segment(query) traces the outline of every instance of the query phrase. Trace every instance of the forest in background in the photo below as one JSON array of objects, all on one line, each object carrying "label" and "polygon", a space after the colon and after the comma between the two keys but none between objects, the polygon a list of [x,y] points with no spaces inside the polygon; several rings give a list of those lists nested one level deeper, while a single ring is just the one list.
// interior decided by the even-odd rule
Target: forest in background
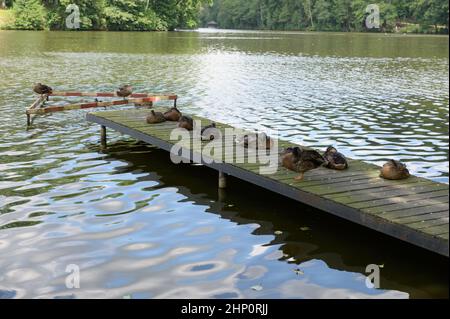
[{"label": "forest in background", "polygon": [[430,33],[448,33],[449,7],[449,0],[215,0],[213,5],[203,7],[200,17],[202,26],[206,26],[208,22],[215,21],[220,28],[233,29],[287,30],[332,31],[367,31],[365,21],[368,14],[365,9],[371,4],[378,4],[380,12],[380,28],[373,31],[393,32],[391,31]]},{"label": "forest in background", "polygon": [[[0,0],[0,6],[11,10],[0,10],[0,27],[11,29],[38,30],[68,30],[66,19],[69,14],[66,10],[67,6],[73,3],[79,6],[80,30],[142,31],[164,31],[179,28],[193,28],[206,25],[213,20],[219,28],[234,29],[323,31],[371,31],[427,33],[448,33],[449,7],[449,0],[273,0]],[[365,20],[369,13],[366,11],[367,5],[376,3],[380,10],[380,28],[371,30],[366,29]]]}]

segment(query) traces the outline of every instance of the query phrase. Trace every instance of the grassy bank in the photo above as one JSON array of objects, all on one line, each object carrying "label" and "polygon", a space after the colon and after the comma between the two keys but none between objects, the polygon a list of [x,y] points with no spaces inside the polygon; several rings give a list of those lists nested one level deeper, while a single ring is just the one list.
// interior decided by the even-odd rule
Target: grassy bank
[{"label": "grassy bank", "polygon": [[11,10],[1,10],[0,8],[0,29],[3,29],[8,25],[12,24],[14,17],[13,19],[13,14]]}]

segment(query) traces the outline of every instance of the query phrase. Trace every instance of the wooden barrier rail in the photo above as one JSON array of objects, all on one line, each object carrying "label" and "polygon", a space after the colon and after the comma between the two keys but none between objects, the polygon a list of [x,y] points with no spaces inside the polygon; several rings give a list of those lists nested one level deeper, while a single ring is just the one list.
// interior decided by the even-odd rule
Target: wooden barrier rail
[{"label": "wooden barrier rail", "polygon": [[[105,107],[122,105],[133,104],[138,105],[142,104],[143,105],[147,104],[151,106],[153,103],[161,101],[174,101],[175,108],[177,105],[178,96],[174,94],[161,94],[139,93],[133,93],[128,97],[120,100],[108,101],[98,101],[97,98],[119,98],[118,93],[98,92],[55,91],[50,94],[46,94],[39,96],[31,106],[26,109],[27,121],[27,126],[31,126],[34,118],[37,115],[43,115],[49,113],[59,112],[73,110],[77,110],[100,107]],[[84,103],[76,103],[64,105],[57,105],[45,106],[45,102],[52,96],[75,97],[95,97],[97,101]]]}]

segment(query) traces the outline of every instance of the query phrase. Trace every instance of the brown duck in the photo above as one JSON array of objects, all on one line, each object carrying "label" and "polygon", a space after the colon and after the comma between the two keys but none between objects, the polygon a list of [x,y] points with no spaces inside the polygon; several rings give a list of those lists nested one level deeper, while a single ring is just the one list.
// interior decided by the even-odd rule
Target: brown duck
[{"label": "brown duck", "polygon": [[410,173],[405,164],[395,160],[390,160],[386,163],[385,163],[381,169],[380,177],[390,180],[398,180],[405,179],[410,177]]},{"label": "brown duck", "polygon": [[36,83],[33,88],[33,91],[38,94],[42,95],[47,94],[49,95],[53,93],[53,89],[50,87],[46,85],[40,83]]},{"label": "brown duck", "polygon": [[167,121],[169,121],[178,122],[182,116],[182,114],[175,106],[168,111],[164,113],[164,116]]},{"label": "brown duck", "polygon": [[329,146],[323,156],[323,157],[327,162],[327,163],[326,167],[331,169],[338,170],[344,170],[348,168],[348,163],[346,157],[341,153],[337,151],[337,149],[332,146]]},{"label": "brown duck", "polygon": [[294,179],[298,181],[302,181],[305,173],[309,171],[317,168],[326,164],[327,164],[326,160],[317,151],[313,150],[306,149],[297,147],[286,149],[281,156],[281,162],[284,167],[290,170],[300,173],[301,174]]},{"label": "brown duck", "polygon": [[163,113],[159,112],[155,112],[154,110],[151,110],[151,113],[147,116],[146,120],[148,124],[156,124],[165,122],[166,120]]},{"label": "brown duck", "polygon": [[120,87],[117,92],[116,91],[117,96],[125,98],[129,97],[132,94],[133,90],[132,86],[130,85],[125,85],[121,87]]},{"label": "brown duck", "polygon": [[268,150],[272,149],[274,143],[273,139],[268,136],[264,133],[259,133],[261,134],[255,134],[245,135],[242,137],[237,139],[236,141],[237,145],[243,146],[245,148],[256,149],[256,150],[260,149],[264,149]]},{"label": "brown duck", "polygon": [[182,116],[179,121],[178,123],[178,127],[181,128],[183,128],[189,131],[192,131],[194,127],[194,123],[192,118],[187,116]]}]

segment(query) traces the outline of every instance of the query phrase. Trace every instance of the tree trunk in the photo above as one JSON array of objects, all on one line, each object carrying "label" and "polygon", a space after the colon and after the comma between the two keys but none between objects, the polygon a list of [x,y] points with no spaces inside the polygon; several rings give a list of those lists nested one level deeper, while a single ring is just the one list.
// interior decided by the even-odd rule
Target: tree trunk
[{"label": "tree trunk", "polygon": [[0,3],[0,9],[6,9],[6,0],[2,0]]}]

